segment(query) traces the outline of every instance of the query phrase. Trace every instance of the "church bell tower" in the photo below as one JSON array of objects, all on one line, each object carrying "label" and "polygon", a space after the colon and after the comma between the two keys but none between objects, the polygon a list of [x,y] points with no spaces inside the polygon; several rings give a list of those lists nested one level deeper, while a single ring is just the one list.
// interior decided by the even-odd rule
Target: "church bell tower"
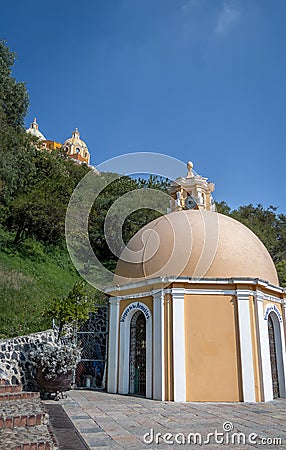
[{"label": "church bell tower", "polygon": [[193,169],[193,164],[190,160],[187,164],[188,171],[186,177],[180,177],[171,183],[168,192],[172,199],[170,202],[170,208],[168,209],[168,213],[176,211],[191,209],[201,210],[202,209],[210,211],[215,211],[215,204],[212,195],[215,187],[213,183],[207,181],[208,179],[197,174]]}]

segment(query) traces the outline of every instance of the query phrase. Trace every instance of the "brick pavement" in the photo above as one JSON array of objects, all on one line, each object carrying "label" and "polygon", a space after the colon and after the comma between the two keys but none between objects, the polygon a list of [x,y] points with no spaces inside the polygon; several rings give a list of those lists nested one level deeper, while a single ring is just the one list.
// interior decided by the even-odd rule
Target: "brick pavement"
[{"label": "brick pavement", "polygon": [[[89,391],[82,391],[77,390],[69,392],[67,399],[60,401],[70,418],[92,450],[123,449],[150,449],[157,450],[175,448],[195,448],[216,449],[220,448],[239,449],[286,449],[286,399],[281,399],[266,403],[179,403],[155,401],[137,397],[125,396]],[[200,436],[196,435],[197,444],[189,444],[187,440],[189,433],[200,433],[202,441],[200,446]],[[218,443],[214,440],[214,436],[209,437],[210,443],[205,443],[208,433],[214,433],[216,429],[221,435],[217,436]],[[155,433],[172,433],[164,441],[159,437],[156,444]],[[150,429],[154,429],[154,438],[148,434],[149,444],[145,444],[143,439],[144,433],[150,433]],[[244,436],[240,435],[240,443],[238,444],[236,432],[245,433],[246,445],[242,444]],[[270,443],[270,439],[280,438],[283,442]],[[225,424],[226,431],[223,433],[223,425],[226,421],[232,424]],[[248,440],[251,433],[256,433],[251,438],[252,442]],[[227,427],[233,426],[233,430],[227,431]],[[269,439],[265,444],[262,438]]]}]

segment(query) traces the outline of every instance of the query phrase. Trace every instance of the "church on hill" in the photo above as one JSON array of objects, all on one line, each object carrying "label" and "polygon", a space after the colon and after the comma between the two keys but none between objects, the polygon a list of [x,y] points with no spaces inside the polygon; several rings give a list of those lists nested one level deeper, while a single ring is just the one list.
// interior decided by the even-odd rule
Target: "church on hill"
[{"label": "church on hill", "polygon": [[30,126],[26,131],[39,139],[41,144],[41,148],[52,151],[63,148],[63,149],[68,157],[74,159],[77,163],[81,164],[86,163],[89,167],[90,163],[90,154],[87,146],[85,142],[80,138],[80,134],[77,127],[73,132],[71,137],[66,140],[63,144],[55,141],[47,139],[40,130],[36,119],[35,117]]},{"label": "church on hill", "polygon": [[107,288],[110,308],[107,392],[114,393],[145,396],[152,399],[181,402],[191,401],[240,402],[265,402],[278,397],[285,397],[286,390],[285,316],[286,300],[286,290],[280,286],[274,264],[266,248],[253,232],[236,220],[216,212],[212,196],[214,184],[194,172],[192,163],[188,163],[188,171],[185,177],[178,178],[171,185],[169,192],[172,198],[168,213],[148,224],[135,234],[123,251],[118,262],[113,285]]}]

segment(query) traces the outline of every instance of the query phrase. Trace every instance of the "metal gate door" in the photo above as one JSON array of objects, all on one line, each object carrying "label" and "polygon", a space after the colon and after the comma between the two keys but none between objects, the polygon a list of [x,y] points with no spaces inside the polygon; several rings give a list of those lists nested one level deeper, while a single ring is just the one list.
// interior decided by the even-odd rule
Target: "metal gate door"
[{"label": "metal gate door", "polygon": [[271,365],[272,379],[273,393],[273,397],[275,398],[279,397],[279,388],[278,371],[277,362],[276,347],[274,329],[274,325],[271,317],[269,315],[268,320],[268,331],[269,337],[270,355]]},{"label": "metal gate door", "polygon": [[141,311],[137,311],[134,315],[131,321],[130,328],[130,346],[129,369],[129,392],[132,393],[145,396],[146,394],[146,321],[144,315]]},{"label": "metal gate door", "polygon": [[89,388],[97,390],[105,389],[107,357],[108,335],[108,305],[96,305],[97,311],[91,314],[89,319],[77,332],[77,343],[82,347],[82,358],[77,367],[75,375],[75,384],[77,388]]}]

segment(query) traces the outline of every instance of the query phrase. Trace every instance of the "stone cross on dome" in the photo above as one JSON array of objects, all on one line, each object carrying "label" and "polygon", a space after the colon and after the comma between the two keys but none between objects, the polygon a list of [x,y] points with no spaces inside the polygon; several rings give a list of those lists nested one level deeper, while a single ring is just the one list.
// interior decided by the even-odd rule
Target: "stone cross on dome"
[{"label": "stone cross on dome", "polygon": [[78,138],[79,139],[80,138],[80,134],[78,129],[76,126],[75,131],[73,131],[72,135],[74,138]]},{"label": "stone cross on dome", "polygon": [[190,160],[187,164],[188,171],[185,177],[179,177],[171,183],[168,192],[172,198],[170,201],[170,208],[168,209],[168,213],[178,211],[191,209],[202,210],[215,211],[215,204],[212,195],[215,187],[214,183],[208,182],[208,179],[197,174],[193,169],[193,164]]},{"label": "stone cross on dome", "polygon": [[31,128],[38,130],[39,126],[37,122],[37,120],[38,119],[34,118],[32,124],[31,123]]}]

